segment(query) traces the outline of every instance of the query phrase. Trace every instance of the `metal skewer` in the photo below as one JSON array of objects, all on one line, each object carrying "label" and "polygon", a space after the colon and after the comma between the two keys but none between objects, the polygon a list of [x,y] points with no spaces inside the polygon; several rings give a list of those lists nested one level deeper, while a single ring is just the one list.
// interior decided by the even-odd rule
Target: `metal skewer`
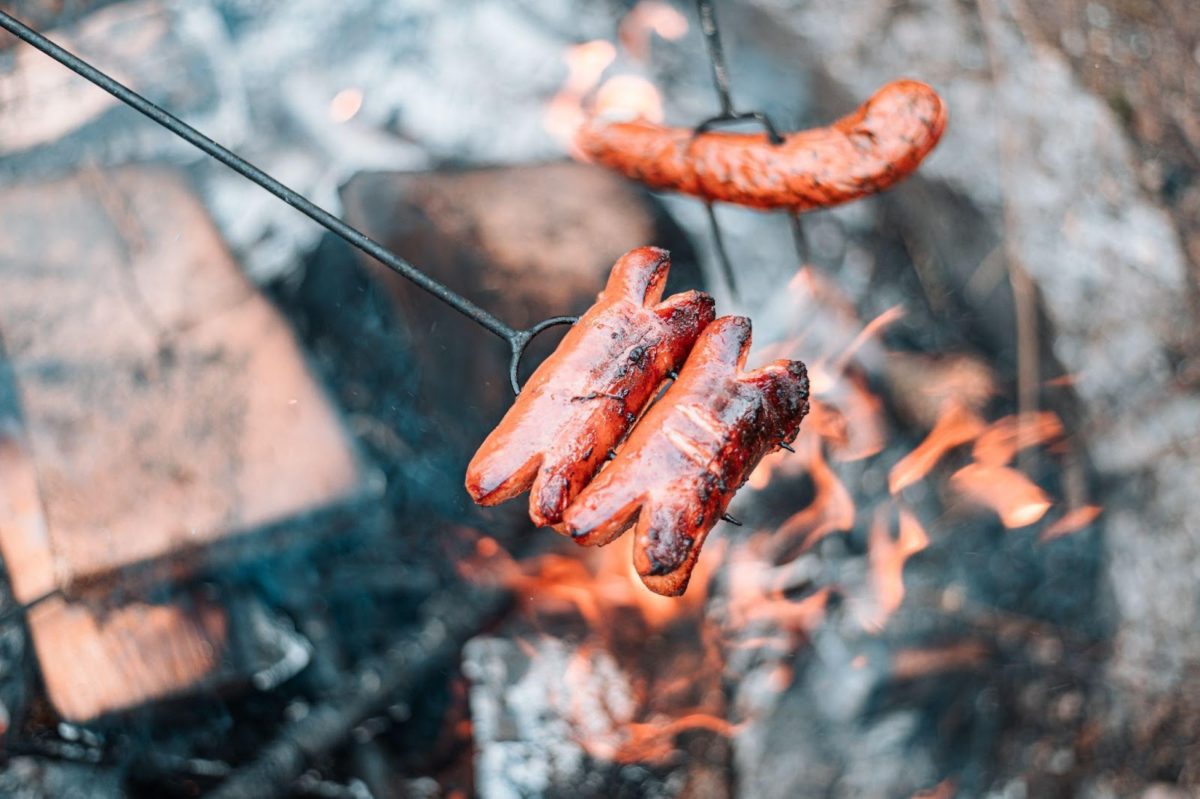
[{"label": "metal skewer", "polygon": [[[773,146],[784,144],[784,138],[768,116],[762,112],[737,112],[732,99],[730,78],[722,44],[714,6],[712,0],[697,0],[697,10],[720,106],[719,114],[705,120],[695,127],[693,135],[697,136],[723,124],[752,121],[762,126]],[[732,264],[725,246],[712,203],[707,202],[707,211],[719,263],[732,294],[736,297],[736,288]],[[798,212],[788,211],[796,251],[802,263],[808,261],[808,247]]]},{"label": "metal skewer", "polygon": [[418,269],[383,246],[165,110],[5,12],[0,11],[0,27],[89,81],[296,209],[341,238],[508,343],[511,350],[509,377],[514,393],[520,393],[518,370],[522,357],[532,338],[549,327],[573,324],[578,317],[558,316],[544,320],[525,330],[516,329]]}]

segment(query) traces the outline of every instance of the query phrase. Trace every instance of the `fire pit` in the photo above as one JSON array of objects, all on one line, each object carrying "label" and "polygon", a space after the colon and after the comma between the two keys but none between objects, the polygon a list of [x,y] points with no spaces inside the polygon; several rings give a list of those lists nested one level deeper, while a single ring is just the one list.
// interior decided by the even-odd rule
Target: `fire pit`
[{"label": "fire pit", "polygon": [[[1191,35],[1165,11],[1138,16],[1119,4],[894,4],[583,2],[433,4],[205,2],[184,7],[128,1],[3,7],[345,221],[333,235],[14,38],[0,42],[0,205],[9,224],[0,243],[0,544],[7,574],[0,663],[5,795],[264,796],[1185,796],[1198,782],[1193,684],[1200,659],[1190,561],[1200,542],[1189,508],[1198,452],[1185,199],[1197,172],[1194,110],[1164,90],[1131,117],[1083,71],[1095,61],[1161,71],[1152,42]],[[630,563],[630,535],[594,549],[532,526],[521,504],[475,508],[461,486],[468,459],[511,404],[511,334],[586,310],[621,253],[650,243],[672,251],[669,292],[701,288],[755,324],[749,368],[787,357],[808,364],[812,409],[791,449],[766,456],[708,540],[685,595],[672,599],[647,592]],[[912,178],[880,197],[796,217],[655,192],[581,160],[574,132],[597,112],[692,126],[716,113],[760,111],[783,132],[829,124],[899,75],[933,84],[951,112],[945,138]],[[411,265],[459,296],[454,309],[402,277]],[[528,344],[518,383],[560,340],[553,329]]]}]

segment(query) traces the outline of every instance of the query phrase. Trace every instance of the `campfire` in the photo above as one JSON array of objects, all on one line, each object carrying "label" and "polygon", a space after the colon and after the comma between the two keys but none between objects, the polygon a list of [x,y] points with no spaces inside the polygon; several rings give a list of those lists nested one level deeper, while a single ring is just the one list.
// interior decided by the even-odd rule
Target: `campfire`
[{"label": "campfire", "polygon": [[[1129,127],[1071,72],[1076,51],[1153,62],[1137,42],[1171,28],[1096,4],[1049,14],[1022,4],[839,9],[815,3],[525,2],[471,6],[213,2],[181,9],[152,0],[8,4],[0,47],[0,310],[0,548],[5,568],[0,695],[4,795],[422,797],[595,796],[1181,796],[1200,783],[1191,687],[1200,668],[1192,615],[1190,496],[1198,405],[1185,368],[1190,307],[1182,227],[1145,196],[1144,145],[1151,121]],[[1180,139],[1195,125],[1178,106]]]}]

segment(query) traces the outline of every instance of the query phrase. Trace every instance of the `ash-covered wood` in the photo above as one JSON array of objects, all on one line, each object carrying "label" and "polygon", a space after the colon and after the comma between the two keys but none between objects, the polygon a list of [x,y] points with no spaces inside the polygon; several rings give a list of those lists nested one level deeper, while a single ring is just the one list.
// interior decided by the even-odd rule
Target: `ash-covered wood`
[{"label": "ash-covered wood", "polygon": [[[235,543],[288,520],[291,546],[305,533],[321,532],[334,510],[362,509],[374,492],[371,476],[318,383],[314,381],[285,321],[238,272],[199,203],[176,172],[148,169],[90,170],[59,181],[9,186],[0,196],[0,325],[12,384],[0,431],[0,543],[17,602],[28,603],[56,590],[71,595],[89,585],[87,598],[44,600],[27,618],[50,700],[64,717],[81,721],[211,682],[229,653],[227,610],[221,602],[129,599],[131,573],[144,585],[213,567]],[[111,579],[121,573],[123,594],[114,595]],[[324,515],[325,524],[297,520]]]}]

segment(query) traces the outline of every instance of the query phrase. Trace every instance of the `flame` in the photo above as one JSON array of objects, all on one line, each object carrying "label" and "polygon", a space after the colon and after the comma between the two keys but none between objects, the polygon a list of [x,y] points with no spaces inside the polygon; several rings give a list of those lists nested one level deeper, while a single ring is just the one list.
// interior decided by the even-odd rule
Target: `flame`
[{"label": "flame", "polygon": [[957,793],[957,784],[955,780],[951,779],[945,779],[937,785],[927,790],[920,791],[913,795],[912,799],[954,799]]},{"label": "flame", "polygon": [[610,42],[603,40],[594,40],[567,48],[564,57],[568,72],[564,85],[548,104],[544,116],[543,125],[547,132],[563,145],[571,148],[576,129],[587,119],[583,107],[583,99],[598,84],[603,73],[616,58],[616,49]]},{"label": "flame", "polygon": [[1069,511],[1043,531],[1039,538],[1039,542],[1046,542],[1078,531],[1089,525],[1104,511],[1100,506],[1092,505],[1085,505]]},{"label": "flame", "polygon": [[593,756],[616,763],[658,763],[669,759],[678,749],[674,742],[678,734],[699,729],[708,730],[727,737],[733,736],[741,726],[713,714],[697,711],[674,718],[665,717],[642,723],[634,722],[622,726],[620,738],[616,741],[597,739],[587,739],[579,741]]},{"label": "flame", "polygon": [[1054,440],[1063,435],[1063,426],[1058,416],[1052,412],[1044,411],[1008,416],[996,421],[979,437],[974,446],[973,455],[976,462],[991,466],[1002,466],[1010,464],[1018,451]]},{"label": "flame", "polygon": [[335,95],[330,104],[329,111],[330,118],[337,123],[344,123],[356,116],[361,109],[364,99],[363,92],[357,88],[349,88],[341,90]]},{"label": "flame", "polygon": [[603,40],[594,40],[567,48],[564,58],[568,68],[568,76],[561,91],[581,98],[597,85],[603,72],[612,64],[616,57],[616,50],[610,42]]},{"label": "flame", "polygon": [[651,629],[660,629],[678,618],[695,618],[703,605],[714,568],[722,559],[724,540],[711,536],[694,571],[688,592],[679,598],[665,597],[647,590],[636,573],[631,558],[632,536],[626,535],[606,547],[581,549],[572,547],[569,554],[544,554],[518,563],[492,537],[480,536],[475,543],[475,558],[461,561],[458,568],[465,578],[479,584],[503,586],[512,591],[522,609],[534,615],[574,610],[593,631],[609,629],[613,608],[635,609]]},{"label": "flame", "polygon": [[725,599],[723,627],[727,638],[737,646],[754,647],[773,643],[783,637],[807,636],[824,618],[831,591],[825,587],[799,600],[788,598],[788,592],[797,587],[793,570],[786,565],[781,567],[772,566],[767,557],[767,536],[761,536],[732,551],[728,560],[728,593]]},{"label": "flame", "polygon": [[641,119],[660,123],[663,119],[662,98],[657,89],[647,79],[634,75],[617,75],[607,80],[597,92],[594,108],[594,114],[608,118]]},{"label": "flame", "polygon": [[905,508],[900,507],[898,536],[893,540],[890,530],[891,504],[885,504],[877,508],[868,537],[868,562],[872,597],[857,602],[857,616],[865,629],[876,631],[881,630],[889,617],[899,608],[904,598],[903,569],[908,559],[928,546],[929,541],[926,532],[915,516]]},{"label": "flame", "polygon": [[855,373],[846,373],[836,380],[828,380],[823,390],[813,394],[821,398],[811,400],[810,413],[805,423],[827,442],[836,460],[850,462],[864,459],[881,452],[885,443],[885,433],[882,402],[868,388],[864,379]]},{"label": "flame", "polygon": [[962,468],[951,477],[951,484],[959,493],[976,502],[990,508],[998,514],[1004,526],[1011,529],[1027,526],[1036,522],[1044,516],[1052,504],[1045,492],[1022,473],[1007,466],[991,466],[974,463]]},{"label": "flame", "polygon": [[894,465],[889,474],[889,491],[894,495],[923,478],[945,454],[955,448],[973,440],[981,434],[985,428],[981,419],[960,403],[950,403],[931,431],[918,447]]},{"label": "flame", "polygon": [[809,505],[786,520],[779,528],[777,533],[778,547],[793,541],[800,541],[801,551],[807,550],[823,537],[835,531],[853,529],[856,513],[856,509],[848,490],[830,467],[824,457],[819,443],[814,436],[808,435],[797,440],[805,442],[802,449],[797,448],[797,456],[806,450],[809,457],[808,470],[814,489],[814,499]]},{"label": "flame", "polygon": [[687,33],[689,27],[687,18],[672,6],[659,0],[641,0],[621,21],[618,33],[619,40],[626,51],[637,60],[644,61],[648,60],[652,33],[671,42],[680,39]]}]

